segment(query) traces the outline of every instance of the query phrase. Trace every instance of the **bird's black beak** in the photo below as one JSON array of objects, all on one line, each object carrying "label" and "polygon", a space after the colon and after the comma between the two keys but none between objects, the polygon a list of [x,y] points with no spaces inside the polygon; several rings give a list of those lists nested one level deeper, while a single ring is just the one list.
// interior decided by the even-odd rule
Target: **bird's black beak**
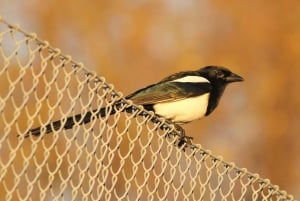
[{"label": "bird's black beak", "polygon": [[231,82],[237,82],[244,81],[244,79],[240,76],[236,74],[232,73],[224,79],[226,79],[226,82],[230,83]]}]

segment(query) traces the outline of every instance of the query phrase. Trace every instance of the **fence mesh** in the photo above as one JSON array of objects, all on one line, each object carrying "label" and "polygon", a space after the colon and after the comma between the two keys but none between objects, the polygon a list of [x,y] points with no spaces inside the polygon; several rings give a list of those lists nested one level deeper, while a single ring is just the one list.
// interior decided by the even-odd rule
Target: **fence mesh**
[{"label": "fence mesh", "polygon": [[[114,106],[114,102],[123,98],[105,79],[88,70],[69,56],[63,55],[60,50],[52,47],[46,42],[37,38],[35,34],[28,34],[19,27],[8,23],[0,17],[0,127],[1,131],[0,142],[0,200],[7,200],[233,200],[294,200],[293,196],[289,195],[284,191],[279,190],[278,186],[272,185],[269,181],[225,161],[220,157],[216,157],[199,145],[195,150],[187,147],[184,151],[175,145],[178,141],[178,136],[169,134],[175,129],[161,119],[152,122],[154,115],[137,106],[134,113],[118,112],[113,115],[93,119],[91,123],[84,125],[76,124],[72,129],[66,130],[61,128],[50,134],[45,134],[45,125],[55,120],[62,119],[78,113],[84,114],[88,111],[97,108],[105,107],[109,109]],[[40,136],[34,136],[24,137],[30,129],[41,125],[43,131]],[[124,100],[124,106],[132,104]]]}]

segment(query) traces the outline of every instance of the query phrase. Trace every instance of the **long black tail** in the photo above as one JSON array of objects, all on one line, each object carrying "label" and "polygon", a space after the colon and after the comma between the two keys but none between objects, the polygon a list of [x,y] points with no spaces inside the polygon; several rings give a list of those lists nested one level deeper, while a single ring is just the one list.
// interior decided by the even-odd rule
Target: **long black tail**
[{"label": "long black tail", "polygon": [[[65,119],[58,120],[50,123],[48,124],[44,127],[39,127],[31,129],[26,133],[24,137],[28,137],[31,135],[37,136],[41,134],[43,128],[46,129],[44,134],[47,134],[60,129],[62,128],[65,129],[71,129],[76,124],[80,125],[90,123],[94,118],[98,118],[103,117],[108,115],[112,115],[116,113],[116,109],[117,107],[119,111],[121,105],[117,104],[116,104],[112,107],[108,108],[106,107],[100,108],[100,110],[96,109],[86,112],[83,117],[83,114],[77,114],[73,116],[70,116]],[[176,128],[181,134],[180,140],[178,144],[179,148],[180,147],[185,144],[189,144],[192,148],[196,148],[191,144],[192,137],[185,136],[185,133],[183,129],[178,125],[174,124]],[[129,107],[121,109],[121,111],[132,112],[133,112],[134,108],[130,105]],[[147,108],[151,110],[153,108]]]},{"label": "long black tail", "polygon": [[[70,129],[76,124],[80,125],[89,123],[93,118],[98,118],[106,116],[106,113],[108,113],[108,115],[111,115],[115,113],[116,112],[114,108],[115,107],[111,107],[111,110],[107,112],[108,108],[104,107],[100,109],[101,110],[95,109],[84,114],[84,116],[81,114],[77,114],[73,116],[67,117],[67,119],[65,120],[58,120],[50,123],[45,126],[46,131],[44,132],[47,134],[59,129],[63,127],[63,129]],[[42,131],[42,127],[38,127],[30,130],[29,131],[25,136],[26,137],[28,137],[30,135],[40,135]]]}]

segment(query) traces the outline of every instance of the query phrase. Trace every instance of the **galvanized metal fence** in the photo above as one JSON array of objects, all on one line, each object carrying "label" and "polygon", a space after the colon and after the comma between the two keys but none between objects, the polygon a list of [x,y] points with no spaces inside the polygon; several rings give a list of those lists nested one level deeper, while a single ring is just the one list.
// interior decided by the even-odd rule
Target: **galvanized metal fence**
[{"label": "galvanized metal fence", "polygon": [[[66,130],[60,128],[49,134],[45,134],[44,126],[53,121],[80,113],[84,114],[90,110],[103,107],[109,108],[114,107],[115,101],[123,98],[104,78],[97,75],[44,41],[40,40],[35,34],[29,34],[19,27],[10,24],[0,18],[0,149],[0,200],[7,200],[233,200],[294,200],[293,196],[287,194],[269,181],[225,161],[220,157],[212,155],[210,151],[202,149],[200,145],[195,150],[188,147],[184,151],[175,145],[179,141],[173,127],[160,118],[153,122],[154,115],[137,106],[135,112],[129,113],[118,111],[113,115],[93,119],[90,124],[80,125],[79,121],[72,129]],[[29,130],[40,125],[43,131],[41,135],[25,137]],[[131,105],[128,101],[124,100],[124,105]]]}]

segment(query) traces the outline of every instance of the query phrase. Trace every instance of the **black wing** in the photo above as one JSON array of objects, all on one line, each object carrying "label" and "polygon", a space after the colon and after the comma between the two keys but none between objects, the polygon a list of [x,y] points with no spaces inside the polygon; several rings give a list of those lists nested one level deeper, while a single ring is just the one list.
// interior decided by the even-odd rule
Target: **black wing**
[{"label": "black wing", "polygon": [[127,96],[126,99],[128,99],[132,100],[134,104],[141,105],[151,105],[153,104],[181,100],[185,98],[198,96],[207,93],[211,91],[211,87],[210,83],[206,82],[193,83],[187,82],[159,82],[161,83],[154,84],[139,90]]}]

